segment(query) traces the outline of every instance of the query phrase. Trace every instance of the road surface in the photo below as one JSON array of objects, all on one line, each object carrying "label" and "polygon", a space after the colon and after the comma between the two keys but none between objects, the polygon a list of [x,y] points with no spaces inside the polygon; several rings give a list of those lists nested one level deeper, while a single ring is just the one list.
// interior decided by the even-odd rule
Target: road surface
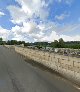
[{"label": "road surface", "polygon": [[47,71],[43,71],[43,70],[37,67],[33,66],[29,63],[25,62],[23,58],[18,54],[15,51],[11,50],[10,50],[2,46],[0,46],[0,92],[80,92],[80,90],[73,85],[71,85],[73,84],[56,75],[55,73],[53,74]]}]

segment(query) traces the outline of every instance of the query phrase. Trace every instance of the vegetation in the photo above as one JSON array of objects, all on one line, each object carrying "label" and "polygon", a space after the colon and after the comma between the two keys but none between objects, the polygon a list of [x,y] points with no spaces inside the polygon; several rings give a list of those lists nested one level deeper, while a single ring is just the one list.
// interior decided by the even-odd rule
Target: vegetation
[{"label": "vegetation", "polygon": [[30,42],[26,43],[25,41],[21,41],[13,40],[3,41],[2,37],[1,39],[0,37],[0,45],[5,45],[3,44],[12,45],[17,45],[24,44],[24,46],[34,46],[38,48],[42,48],[42,47],[46,48],[46,47],[59,48],[67,48],[80,49],[80,41],[73,41],[63,42],[65,41],[61,38],[57,41],[58,40],[53,40],[55,41],[50,43],[48,42],[40,42],[28,43]]},{"label": "vegetation", "polygon": [[2,38],[0,38],[0,45],[1,45],[5,44],[5,40],[4,42]]},{"label": "vegetation", "polygon": [[63,39],[61,38],[58,40],[60,41],[54,40],[55,41],[51,43],[51,46],[55,48],[65,48],[65,43]]}]

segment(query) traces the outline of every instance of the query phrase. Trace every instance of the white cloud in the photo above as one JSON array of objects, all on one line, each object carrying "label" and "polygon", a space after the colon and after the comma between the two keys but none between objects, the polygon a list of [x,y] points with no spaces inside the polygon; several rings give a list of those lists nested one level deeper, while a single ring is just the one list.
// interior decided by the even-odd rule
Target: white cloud
[{"label": "white cloud", "polygon": [[[28,23],[24,22],[22,27],[18,26],[13,27],[12,30],[14,36],[13,39],[20,40],[31,41],[29,40],[33,41],[34,41],[34,40],[36,37],[40,32],[36,25],[36,23],[32,22],[26,22]],[[34,35],[34,36],[33,37],[33,35]]]},{"label": "white cloud", "polygon": [[[35,30],[35,25],[33,25],[33,22],[30,22],[29,26],[30,28],[27,29],[24,23],[24,26],[20,27],[20,26],[11,27],[13,28],[11,30],[7,30],[1,27],[0,28],[0,37],[1,37],[5,40],[13,39],[14,40],[19,40],[23,41],[23,40],[27,42],[42,41],[47,41],[52,42],[50,41],[59,40],[57,39],[62,38],[66,41],[79,41],[80,39],[80,38],[79,34],[74,36],[64,35],[63,34],[59,35],[56,31],[56,28],[51,30],[54,30],[50,32],[51,31],[47,31],[48,32],[46,35],[46,29],[45,31],[40,31],[42,30],[38,28],[36,31],[38,30],[38,32],[32,31]],[[65,31],[67,27],[66,25],[65,29]],[[34,27],[31,27],[32,25]],[[28,25],[27,26],[28,28]]]},{"label": "white cloud", "polygon": [[64,20],[65,18],[71,16],[69,14],[65,13],[64,13],[60,15],[56,15],[55,18],[55,19],[60,20]]},{"label": "white cloud", "polygon": [[52,31],[50,35],[47,35],[42,38],[41,41],[47,41],[51,42],[55,40],[58,40],[59,38],[59,37],[55,31]]},{"label": "white cloud", "polygon": [[4,16],[5,14],[2,12],[0,12],[0,16]]},{"label": "white cloud", "polygon": [[65,25],[62,27],[58,27],[56,31],[59,33],[68,32],[73,31],[80,30],[80,23],[76,23],[78,24],[71,24]]},{"label": "white cloud", "polygon": [[[18,40],[23,40],[27,42],[42,41],[52,41],[60,39],[58,38],[62,38],[66,41],[75,40],[80,40],[80,39],[79,35],[74,36],[64,35],[60,34],[62,35],[56,34],[60,32],[72,31],[76,30],[80,28],[80,24],[74,24],[66,25],[63,27],[59,27],[59,25],[57,23],[53,22],[46,21],[47,20],[47,16],[49,16],[48,4],[49,5],[52,1],[53,3],[53,0],[49,0],[47,3],[46,0],[16,0],[16,2],[18,2],[21,7],[15,6],[12,5],[7,7],[7,8],[9,11],[11,15],[11,20],[15,25],[16,23],[16,26],[14,28],[13,26],[11,30],[8,34],[7,32],[8,36],[7,34],[8,37],[5,36],[7,40],[8,38],[9,40],[11,34],[11,39]],[[56,15],[55,18],[55,19],[60,20],[62,20],[69,16],[69,14],[65,13],[64,13],[60,15]],[[67,4],[69,0],[56,0],[59,2],[65,1]],[[34,18],[38,18],[36,17],[40,18],[40,21],[37,21],[40,23],[35,22],[36,19]],[[19,27],[17,24],[22,24]],[[45,19],[46,22],[44,22]],[[40,22],[41,21],[43,22]]]},{"label": "white cloud", "polygon": [[44,37],[40,40],[43,41],[50,41],[59,40],[57,39],[62,38],[66,41],[80,41],[80,35],[78,33],[77,35],[75,34],[74,36],[68,35],[63,35],[63,33],[68,32],[72,32],[78,30],[80,30],[80,24],[70,24],[68,25],[64,25],[66,26],[59,28],[61,27],[57,26],[52,30],[50,34],[48,33],[50,35],[45,34],[47,35],[43,36]]},{"label": "white cloud", "polygon": [[78,35],[73,36],[63,35],[58,35],[55,31],[51,31],[53,32],[48,36],[43,37],[41,40],[42,41],[46,41],[53,42],[55,40],[60,40],[58,39],[63,38],[64,41],[80,41],[80,36]]},{"label": "white cloud", "polygon": [[71,5],[72,4],[74,0],[56,0],[57,2],[62,3],[63,2],[69,5]]},{"label": "white cloud", "polygon": [[23,25],[23,29],[22,30],[23,32],[31,34],[32,33],[39,33],[40,29],[39,31],[39,28],[38,28],[36,23],[32,21],[28,21],[30,22],[24,22]]},{"label": "white cloud", "polygon": [[10,31],[11,30],[7,30],[3,28],[0,26],[0,37],[4,38],[2,39],[4,40],[8,40],[9,39]]},{"label": "white cloud", "polygon": [[60,35],[60,38],[62,38],[66,41],[80,41],[80,36],[78,35],[72,36],[64,35]]},{"label": "white cloud", "polygon": [[[27,41],[40,41],[41,39],[42,38],[48,34],[49,33],[50,35],[50,31],[52,31],[56,25],[54,22],[44,23],[37,24],[35,21],[31,21],[35,18],[33,17],[39,17],[41,21],[44,21],[47,17],[49,14],[48,7],[47,9],[48,5],[49,4],[54,0],[51,0],[47,2],[44,2],[47,0],[15,0],[22,6],[20,7],[12,6],[8,6],[8,8],[7,8],[10,12],[12,19],[11,21],[16,24],[21,24],[22,22],[22,26],[20,27],[21,26],[16,26],[12,28],[13,36],[14,36],[13,39],[22,40],[20,39],[24,40],[23,39]],[[29,22],[28,20],[29,18]]]},{"label": "white cloud", "polygon": [[18,23],[17,24],[23,23],[21,22],[25,21],[27,15],[28,18],[27,14],[24,13],[21,8],[14,6],[8,6],[8,8],[7,8],[10,12],[11,16],[11,20],[14,24]]},{"label": "white cloud", "polygon": [[19,24],[24,22],[26,20],[31,19],[35,17],[39,17],[42,21],[43,20],[48,17],[49,14],[47,6],[49,5],[44,1],[46,0],[15,0],[22,6],[20,7],[14,6],[12,5],[7,7],[7,8],[10,12],[12,19],[11,21],[14,23],[15,23]]}]

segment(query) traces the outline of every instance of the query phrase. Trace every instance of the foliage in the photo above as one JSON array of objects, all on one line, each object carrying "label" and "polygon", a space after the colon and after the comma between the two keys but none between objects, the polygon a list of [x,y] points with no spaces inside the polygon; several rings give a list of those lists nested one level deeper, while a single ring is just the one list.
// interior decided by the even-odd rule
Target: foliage
[{"label": "foliage", "polygon": [[2,37],[1,39],[0,37],[0,42],[3,41]]},{"label": "foliage", "polygon": [[42,47],[46,48],[46,47],[59,48],[67,48],[80,49],[80,41],[73,41],[63,42],[65,41],[61,38],[57,41],[58,40],[54,40],[54,42],[49,43],[51,42],[37,42],[31,43],[27,42],[27,44],[25,41],[21,41],[13,40],[3,41],[2,37],[1,39],[0,37],[0,45],[5,45],[3,44],[12,45],[17,45],[24,44],[24,46],[34,46],[38,48],[42,48]]},{"label": "foliage", "polygon": [[0,45],[4,44],[3,43],[3,39],[1,37],[0,39]]},{"label": "foliage", "polygon": [[65,47],[64,44],[65,46],[64,41],[61,37],[59,40],[59,46],[60,48],[64,48]]}]

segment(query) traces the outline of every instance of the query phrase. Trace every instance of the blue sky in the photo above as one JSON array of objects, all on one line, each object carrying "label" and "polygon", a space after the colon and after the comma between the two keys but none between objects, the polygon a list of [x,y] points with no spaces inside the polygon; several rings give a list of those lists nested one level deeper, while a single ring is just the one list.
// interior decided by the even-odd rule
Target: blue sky
[{"label": "blue sky", "polygon": [[0,37],[3,37],[4,40],[23,40],[27,42],[44,41],[54,41],[55,39],[58,40],[59,38],[63,38],[66,41],[72,41],[72,40],[76,41],[80,41],[80,0],[0,0]]}]

